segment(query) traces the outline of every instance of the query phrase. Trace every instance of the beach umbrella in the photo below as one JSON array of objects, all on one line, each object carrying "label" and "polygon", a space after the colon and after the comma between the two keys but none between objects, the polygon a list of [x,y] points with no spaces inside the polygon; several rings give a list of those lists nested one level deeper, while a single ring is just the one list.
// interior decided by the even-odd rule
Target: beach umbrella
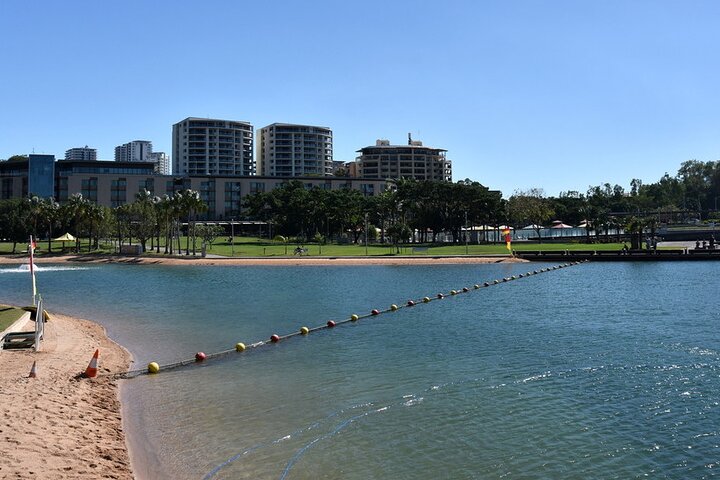
[{"label": "beach umbrella", "polygon": [[558,229],[563,229],[574,228],[573,226],[562,223],[563,222],[557,223],[553,222],[554,224],[549,228]]},{"label": "beach umbrella", "polygon": [[65,234],[57,238],[51,239],[54,241],[59,241],[63,243],[63,251],[65,248],[65,242],[75,242],[76,238],[72,235],[68,233],[65,233]]}]

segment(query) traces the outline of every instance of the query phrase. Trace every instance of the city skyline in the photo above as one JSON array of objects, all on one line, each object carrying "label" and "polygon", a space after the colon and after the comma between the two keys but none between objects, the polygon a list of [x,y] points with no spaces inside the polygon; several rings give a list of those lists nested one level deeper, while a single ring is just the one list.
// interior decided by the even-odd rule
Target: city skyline
[{"label": "city skyline", "polygon": [[[171,152],[172,125],[186,117],[217,118],[249,122],[255,126],[283,123],[326,126],[333,131],[334,160],[353,161],[357,150],[383,139],[402,145],[408,133],[430,147],[447,149],[455,181],[470,178],[510,196],[515,189],[543,188],[549,196],[607,182],[628,188],[632,177],[654,183],[666,172],[674,176],[683,160],[718,160],[719,100],[715,94],[718,67],[714,59],[720,43],[713,27],[720,5],[704,1],[685,2],[655,1],[584,3],[562,1],[545,4],[531,1],[489,2],[450,1],[440,7],[426,2],[365,2],[361,5],[278,2],[268,17],[268,7],[215,0],[201,9],[188,3],[128,1],[122,4],[27,2],[9,0],[0,4],[0,25],[4,45],[5,85],[0,96],[4,115],[0,116],[0,158],[35,152],[61,156],[67,149],[84,145],[97,149],[99,159],[112,159],[114,147],[133,138],[148,138],[157,151]],[[59,29],[82,19],[82,29]],[[134,22],[116,21],[132,11]],[[126,62],[134,68],[117,68]]]}]

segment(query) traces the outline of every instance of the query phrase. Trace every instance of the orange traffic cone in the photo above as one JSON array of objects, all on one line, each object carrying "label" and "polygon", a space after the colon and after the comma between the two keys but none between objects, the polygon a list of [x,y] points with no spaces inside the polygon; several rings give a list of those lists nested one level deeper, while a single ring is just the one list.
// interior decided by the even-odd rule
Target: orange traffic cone
[{"label": "orange traffic cone", "polygon": [[34,361],[31,368],[28,378],[37,378],[37,372],[36,361]]},{"label": "orange traffic cone", "polygon": [[95,351],[95,352],[85,372],[84,377],[91,378],[96,377],[97,374],[98,364],[99,349]]}]

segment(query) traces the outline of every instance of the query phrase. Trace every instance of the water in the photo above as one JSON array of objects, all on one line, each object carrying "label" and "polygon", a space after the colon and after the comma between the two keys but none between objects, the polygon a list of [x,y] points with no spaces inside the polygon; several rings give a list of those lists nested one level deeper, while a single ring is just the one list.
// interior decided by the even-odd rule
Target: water
[{"label": "water", "polygon": [[[713,478],[720,465],[720,339],[716,333],[720,312],[716,262],[585,264],[505,283],[348,324],[203,364],[128,381],[126,418],[135,439],[147,448],[142,460],[158,467],[149,473],[154,478],[372,479],[501,478],[545,479],[564,478]],[[499,264],[491,265],[340,267],[201,267],[133,266],[41,267],[37,281],[49,308],[102,322],[114,338],[131,349],[140,366],[152,360],[165,363],[191,357],[197,351],[212,352],[290,332],[370,310],[541,268],[542,264]],[[28,274],[14,267],[0,270],[0,301],[27,304]]]}]

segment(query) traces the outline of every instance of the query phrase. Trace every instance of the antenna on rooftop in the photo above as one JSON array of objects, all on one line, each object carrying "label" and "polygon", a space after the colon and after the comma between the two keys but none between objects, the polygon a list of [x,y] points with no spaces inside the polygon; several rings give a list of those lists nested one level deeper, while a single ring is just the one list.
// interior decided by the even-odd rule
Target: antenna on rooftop
[{"label": "antenna on rooftop", "polygon": [[412,139],[410,131],[408,134],[408,145],[412,145]]}]

